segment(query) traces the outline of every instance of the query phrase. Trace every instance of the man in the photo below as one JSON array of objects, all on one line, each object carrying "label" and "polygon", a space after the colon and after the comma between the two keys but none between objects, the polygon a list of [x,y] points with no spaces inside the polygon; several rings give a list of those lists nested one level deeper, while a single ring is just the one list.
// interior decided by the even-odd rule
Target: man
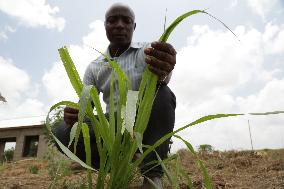
[{"label": "man", "polygon": [[[156,97],[153,106],[148,126],[143,136],[143,144],[153,145],[159,139],[166,134],[173,131],[175,116],[175,97],[166,84],[169,82],[170,76],[176,62],[176,51],[170,44],[166,43],[154,42],[150,44],[142,43],[133,43],[132,40],[133,33],[136,27],[135,19],[135,15],[132,9],[125,4],[116,3],[109,8],[105,15],[105,28],[107,37],[110,43],[108,48],[106,54],[117,61],[131,81],[133,90],[138,90],[146,63],[150,65],[150,70],[159,76],[159,89]],[[83,81],[87,85],[94,85],[99,91],[103,93],[103,98],[107,106],[106,111],[109,111],[108,103],[109,105],[111,71],[107,65],[107,61],[102,56],[90,63],[86,70]],[[56,129],[56,135],[63,144],[68,145],[71,127],[78,119],[78,110],[68,107],[64,108],[64,121],[66,122]],[[161,177],[164,173],[160,165],[144,174],[161,187]],[[169,150],[169,140],[157,148],[156,150],[162,159],[165,159]],[[92,145],[93,167],[99,167],[99,159],[96,145]],[[77,148],[77,155],[80,159],[85,160],[85,154],[83,145],[83,141],[79,141]],[[155,153],[152,153],[146,157],[144,163],[146,163],[157,159]],[[145,178],[142,187],[146,189],[151,188],[149,181]],[[95,137],[91,126],[90,129],[91,141],[95,144]],[[142,172],[147,170],[151,167],[141,166]],[[90,126],[91,124],[87,121]]]}]

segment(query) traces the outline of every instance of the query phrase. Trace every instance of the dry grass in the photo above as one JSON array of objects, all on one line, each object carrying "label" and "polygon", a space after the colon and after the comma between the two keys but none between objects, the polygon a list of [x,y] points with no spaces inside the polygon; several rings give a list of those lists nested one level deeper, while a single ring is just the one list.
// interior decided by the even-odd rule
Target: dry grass
[{"label": "dry grass", "polygon": [[[200,157],[206,165],[211,176],[213,188],[228,188],[259,189],[284,188],[284,149],[280,149],[278,150],[266,150],[251,152],[253,151],[238,151],[218,152],[218,151],[208,154],[200,154]],[[51,180],[46,169],[48,164],[48,161],[29,159],[31,160],[20,161],[7,164],[3,166],[1,164],[0,179],[0,189],[46,189]],[[196,166],[194,157],[186,150],[181,150],[177,153],[181,156],[182,166],[191,177],[195,188],[202,188],[202,175]],[[86,183],[86,171],[82,170],[77,170],[70,176],[64,177],[59,181],[58,188],[70,189],[71,188],[79,188],[81,183]],[[38,174],[31,174],[29,171],[29,167],[33,165],[38,166],[39,170]],[[183,189],[187,188],[184,180],[180,179],[180,187]],[[138,188],[137,186],[143,181],[141,180],[131,186],[132,189]],[[164,185],[167,189],[171,188],[165,179]]]}]

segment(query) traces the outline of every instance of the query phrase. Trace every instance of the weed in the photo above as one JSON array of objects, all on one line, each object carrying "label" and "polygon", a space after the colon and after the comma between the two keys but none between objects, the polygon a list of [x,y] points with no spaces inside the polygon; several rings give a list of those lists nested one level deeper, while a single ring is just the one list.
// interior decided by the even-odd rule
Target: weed
[{"label": "weed", "polygon": [[4,151],[3,157],[1,158],[2,160],[2,162],[9,162],[13,160],[14,152],[15,151],[14,147],[13,147],[9,149]]},{"label": "weed", "polygon": [[33,174],[38,174],[39,169],[37,165],[31,165],[29,168],[29,172]]},{"label": "weed", "polygon": [[61,154],[58,150],[53,147],[49,147],[45,155],[44,154],[44,159],[48,161],[48,165],[47,167],[48,173],[51,179],[54,180],[55,178],[59,179],[65,176],[67,176],[71,174],[70,166],[71,162],[71,161]]}]

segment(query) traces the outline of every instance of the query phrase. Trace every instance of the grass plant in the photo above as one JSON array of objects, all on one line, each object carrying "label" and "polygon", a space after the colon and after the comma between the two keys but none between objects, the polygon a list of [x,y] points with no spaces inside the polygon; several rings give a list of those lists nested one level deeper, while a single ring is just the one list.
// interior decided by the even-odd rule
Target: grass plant
[{"label": "grass plant", "polygon": [[39,169],[38,166],[34,165],[31,165],[29,168],[29,172],[33,174],[38,174]]},{"label": "grass plant", "polygon": [[[50,120],[52,120],[49,115],[47,116],[46,125],[51,135],[65,154],[73,160],[79,163],[88,170],[88,188],[92,189],[92,176],[93,172],[98,174],[96,189],[123,189],[128,187],[135,177],[136,170],[142,162],[145,157],[157,147],[168,139],[173,136],[183,141],[191,152],[198,157],[191,144],[175,134],[190,127],[209,120],[235,116],[245,115],[243,114],[225,114],[207,115],[164,136],[153,145],[148,147],[143,151],[144,147],[142,143],[143,134],[147,126],[151,111],[152,106],[157,90],[157,76],[150,71],[148,67],[145,69],[140,86],[139,92],[132,91],[130,81],[117,62],[102,54],[107,59],[112,71],[110,90],[109,118],[108,120],[103,112],[97,89],[93,86],[87,86],[83,85],[78,73],[66,47],[58,49],[60,56],[71,83],[80,100],[78,103],[67,101],[62,101],[54,105],[50,108],[50,112],[60,106],[68,106],[79,109],[78,122],[73,125],[70,137],[70,146],[74,140],[74,146],[78,145],[77,144],[80,132],[83,132],[86,156],[85,163],[76,156],[76,146],[73,153],[57,139],[52,132]],[[84,117],[88,117],[91,121],[96,138],[100,160],[100,167],[98,171],[91,167],[91,162],[90,143],[88,126],[83,121]],[[176,19],[165,31],[159,39],[160,42],[166,42],[174,28],[183,20],[188,17],[198,13],[202,13],[213,16],[202,10],[194,10],[186,13]],[[197,163],[204,177],[204,183],[206,188],[212,188],[210,177],[202,161],[197,158]],[[165,168],[165,171],[174,188],[178,188],[176,180]],[[139,150],[142,154],[137,160],[133,161],[133,156]],[[119,96],[114,96],[115,87],[119,89]],[[160,164],[164,167],[164,162],[158,157]],[[189,177],[188,187],[192,187],[192,183]],[[93,106],[97,114],[93,114]],[[118,86],[115,86],[116,81],[118,81]],[[116,113],[114,108],[116,103]]]}]

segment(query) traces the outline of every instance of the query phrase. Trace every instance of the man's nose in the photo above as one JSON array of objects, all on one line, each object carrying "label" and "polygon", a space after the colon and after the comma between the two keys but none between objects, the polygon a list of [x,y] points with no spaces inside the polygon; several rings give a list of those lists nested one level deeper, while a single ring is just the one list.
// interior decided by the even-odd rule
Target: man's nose
[{"label": "man's nose", "polygon": [[125,27],[125,24],[122,19],[118,19],[116,26],[117,27],[121,28]]}]

